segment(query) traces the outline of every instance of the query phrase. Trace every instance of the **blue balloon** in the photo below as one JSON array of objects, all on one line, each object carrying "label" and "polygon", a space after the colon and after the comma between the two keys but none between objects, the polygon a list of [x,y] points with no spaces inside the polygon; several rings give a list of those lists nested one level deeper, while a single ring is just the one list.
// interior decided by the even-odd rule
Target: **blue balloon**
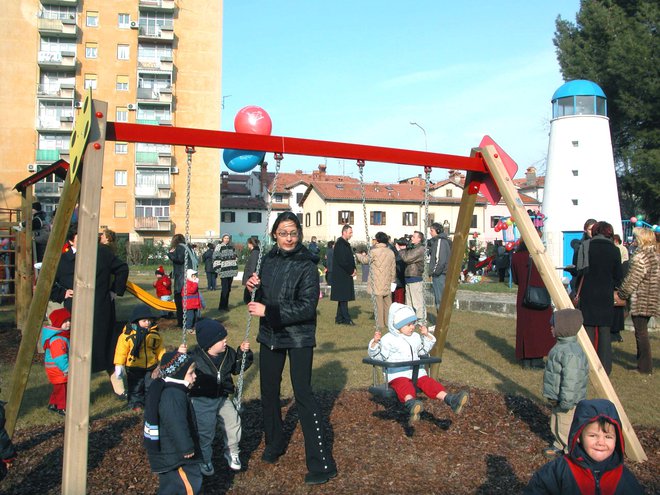
[{"label": "blue balloon", "polygon": [[643,227],[644,225],[643,221],[639,220],[635,223],[636,228],[637,227]]},{"label": "blue balloon", "polygon": [[249,171],[262,162],[265,156],[265,152],[260,152],[231,149],[225,149],[223,153],[223,159],[225,164],[231,171],[239,173]]}]

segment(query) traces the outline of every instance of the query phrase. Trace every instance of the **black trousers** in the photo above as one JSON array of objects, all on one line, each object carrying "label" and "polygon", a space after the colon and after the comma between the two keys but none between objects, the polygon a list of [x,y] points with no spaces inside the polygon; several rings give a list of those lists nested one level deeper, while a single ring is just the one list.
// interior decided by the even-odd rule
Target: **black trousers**
[{"label": "black trousers", "polygon": [[348,301],[338,301],[335,322],[338,323],[347,323],[351,320],[348,309]]},{"label": "black trousers", "polygon": [[202,486],[202,475],[200,469],[200,464],[186,464],[174,470],[162,473],[159,473],[159,487],[157,495],[168,495],[199,494]]},{"label": "black trousers", "polygon": [[210,290],[215,290],[216,288],[217,273],[214,271],[208,272],[208,271],[204,273],[206,273],[207,281],[207,289]]},{"label": "black trousers", "polygon": [[228,305],[229,297],[231,290],[231,286],[233,279],[230,277],[224,277],[220,279],[221,281],[221,294],[218,309],[220,310],[224,310],[228,309]]},{"label": "black trousers", "polygon": [[183,308],[182,295],[179,291],[175,291],[174,296],[174,300],[176,308],[176,312],[177,324],[178,328],[183,326]]},{"label": "black trousers", "polygon": [[264,430],[266,447],[277,453],[283,453],[286,449],[280,403],[280,390],[282,375],[287,355],[290,361],[290,375],[297,408],[305,443],[306,465],[309,472],[329,472],[335,470],[336,466],[327,442],[323,419],[311,387],[311,378],[313,355],[312,347],[273,350],[262,344],[260,348],[260,383]]},{"label": "black trousers", "polygon": [[146,393],[153,380],[151,374],[154,368],[148,369],[133,367],[126,367],[127,383],[127,395],[129,408],[140,407],[144,407]]}]

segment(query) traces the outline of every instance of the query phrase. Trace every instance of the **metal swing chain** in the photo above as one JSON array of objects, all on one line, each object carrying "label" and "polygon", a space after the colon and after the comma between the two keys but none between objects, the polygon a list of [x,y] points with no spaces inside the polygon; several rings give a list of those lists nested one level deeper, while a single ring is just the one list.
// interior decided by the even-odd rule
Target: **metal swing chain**
[{"label": "metal swing chain", "polygon": [[[267,209],[265,228],[254,274],[255,273],[259,274],[263,256],[269,236],[269,221],[272,210],[272,198],[276,190],[281,164],[283,157],[282,153],[275,153],[274,157],[276,161],[275,173],[271,187]],[[233,401],[236,408],[239,413],[241,412],[243,387],[244,383],[244,375],[246,359],[246,353],[242,353],[240,372],[237,381],[237,391],[234,397]],[[248,312],[244,341],[248,341],[251,328],[252,315]],[[251,302],[255,301],[257,288],[255,287],[251,292]]]},{"label": "metal swing chain", "polygon": [[[425,238],[428,234],[429,230],[429,216],[428,209],[429,211],[430,188],[430,179],[432,168],[428,166],[424,166],[425,176],[425,180],[424,203],[424,232]],[[430,254],[426,248],[425,250],[425,260],[427,265],[430,265]],[[426,319],[427,314],[425,304],[424,307],[424,313],[425,317],[423,323],[425,326],[427,323]]]},{"label": "metal swing chain", "polygon": [[368,220],[366,202],[366,196],[364,180],[364,168],[365,164],[364,160],[358,160],[357,165],[359,169],[360,184],[365,230],[367,245],[367,250],[369,269],[369,282],[371,289],[371,298],[374,315],[374,325],[376,332],[378,329],[377,304],[374,287],[374,275],[372,272],[373,267],[371,251],[371,245],[368,228]]},{"label": "metal swing chain", "polygon": [[187,272],[190,261],[189,250],[188,245],[190,241],[190,197],[192,170],[192,156],[195,152],[195,148],[192,146],[186,146],[185,150],[187,155],[187,171],[186,194],[185,234],[186,249],[184,249],[184,280],[182,306],[183,311],[182,318],[182,344],[186,346],[187,326],[187,308],[188,304],[187,299],[188,292],[187,287]]}]

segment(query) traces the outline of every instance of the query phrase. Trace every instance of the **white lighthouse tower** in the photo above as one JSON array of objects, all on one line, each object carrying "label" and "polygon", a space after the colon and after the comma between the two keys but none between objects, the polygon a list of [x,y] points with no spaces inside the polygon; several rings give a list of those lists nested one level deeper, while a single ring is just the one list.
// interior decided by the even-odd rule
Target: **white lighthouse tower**
[{"label": "white lighthouse tower", "polygon": [[[575,80],[563,84],[552,96],[552,114],[542,210],[547,219],[544,225],[544,236],[548,253],[557,267],[570,265],[573,257],[572,240],[582,236],[584,222],[590,218],[611,223],[615,233],[621,234],[622,227],[606,99],[604,92],[596,83],[585,80]],[[571,277],[567,272],[559,270],[560,277]]]}]

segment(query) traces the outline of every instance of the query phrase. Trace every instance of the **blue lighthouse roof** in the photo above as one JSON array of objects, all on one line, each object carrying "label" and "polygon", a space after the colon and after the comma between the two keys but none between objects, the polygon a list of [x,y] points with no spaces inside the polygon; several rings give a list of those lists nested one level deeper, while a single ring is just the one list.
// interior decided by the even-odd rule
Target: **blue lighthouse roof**
[{"label": "blue lighthouse roof", "polygon": [[606,98],[606,96],[602,89],[594,82],[586,80],[574,80],[566,83],[556,90],[552,97],[552,101],[562,98],[572,96],[596,96]]}]

